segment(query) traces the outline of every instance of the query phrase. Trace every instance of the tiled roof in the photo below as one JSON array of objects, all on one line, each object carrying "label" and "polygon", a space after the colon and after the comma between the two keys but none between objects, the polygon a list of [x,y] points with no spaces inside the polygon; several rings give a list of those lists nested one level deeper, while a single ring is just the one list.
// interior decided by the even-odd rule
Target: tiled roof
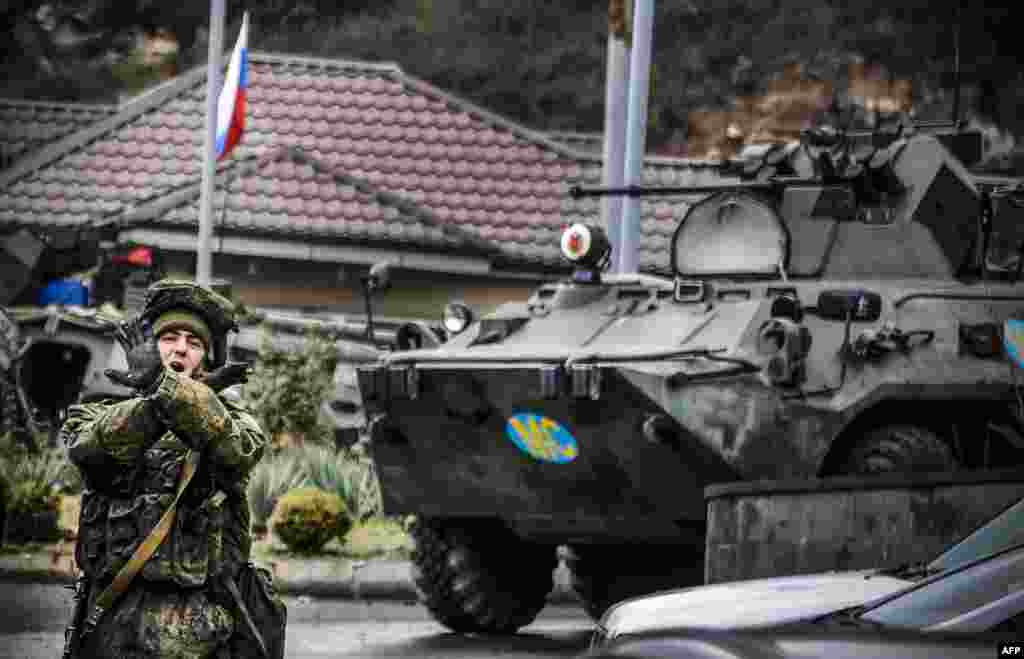
[{"label": "tiled roof", "polygon": [[550,132],[546,133],[547,137],[559,143],[584,152],[596,155],[601,155],[603,151],[603,147],[604,133],[592,133],[570,132],[563,131],[561,132]]},{"label": "tiled roof", "polygon": [[[376,188],[365,181],[338,171],[306,153],[302,147],[284,147],[232,161],[219,172],[214,210],[214,220],[218,233],[255,234],[283,237],[313,237],[357,242],[368,246],[383,245],[487,256],[495,255],[497,248],[464,228],[440,221],[426,210],[410,200]],[[197,182],[135,206],[119,216],[126,222],[169,227],[195,227],[201,185]]]},{"label": "tiled roof", "polygon": [[4,99],[0,100],[0,168],[29,153],[98,121],[110,117],[118,111],[117,106],[70,103],[54,103]]},{"label": "tiled roof", "polygon": [[[568,223],[600,221],[600,202],[595,198],[571,199],[567,192],[572,185],[599,185],[601,178],[601,156],[578,150],[496,115],[407,74],[394,65],[251,53],[247,111],[247,133],[230,160],[248,160],[287,147],[300,147],[302,156],[348,181],[341,188],[360,180],[367,190],[389,193],[408,202],[418,217],[455,228],[493,246],[492,261],[497,267],[544,268],[561,265],[558,236]],[[0,175],[0,223],[76,224],[129,209],[166,191],[187,189],[201,179],[206,67],[200,67],[123,105],[120,113],[27,157]],[[245,177],[230,196],[227,223],[244,231],[311,235],[328,228],[335,239],[351,242],[377,238],[414,245],[419,223],[393,220],[392,213],[365,203],[373,194],[336,199],[337,186],[323,186],[299,174],[294,164],[279,162],[257,177]],[[668,241],[686,206],[659,198],[642,202],[641,269],[666,271]],[[718,173],[676,159],[648,158],[643,182],[658,185],[706,185],[724,180]],[[163,221],[194,225],[194,213],[169,214]]]}]

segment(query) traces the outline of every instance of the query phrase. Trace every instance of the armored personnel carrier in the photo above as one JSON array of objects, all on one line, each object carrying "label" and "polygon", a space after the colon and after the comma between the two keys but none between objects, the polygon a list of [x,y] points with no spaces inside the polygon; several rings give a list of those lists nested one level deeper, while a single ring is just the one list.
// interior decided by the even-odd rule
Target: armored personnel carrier
[{"label": "armored personnel carrier", "polygon": [[370,449],[380,474],[386,513],[417,515],[415,577],[424,603],[442,624],[463,632],[511,632],[534,620],[551,588],[557,546],[567,546],[574,585],[593,615],[627,594],[702,582],[705,523],[704,487],[714,483],[892,472],[971,470],[1019,464],[1024,456],[1024,418],[1017,374],[1021,335],[1014,320],[1024,309],[1024,283],[1020,283],[1022,238],[1015,181],[978,179],[932,134],[910,130],[886,140],[816,130],[796,144],[767,147],[737,167],[735,184],[681,189],[574,190],[574,194],[666,194],[689,206],[663,253],[674,277],[606,274],[609,243],[597,226],[573,225],[562,235],[562,254],[577,267],[571,278],[540,286],[526,302],[509,304],[463,328],[466,317],[453,317],[449,341],[435,348],[389,352],[357,373],[370,424]]},{"label": "armored personnel carrier", "polygon": [[110,381],[102,372],[108,368],[125,368],[125,356],[112,335],[118,319],[92,308],[52,306],[48,308],[34,307],[15,307],[1,312],[18,331],[8,343],[10,359],[0,358],[0,394],[4,403],[0,411],[0,429],[11,430],[27,447],[36,448],[36,437],[48,434],[50,446],[57,446],[57,434],[65,408],[79,400],[129,397],[130,390]]},{"label": "armored personnel carrier", "polygon": [[[103,369],[124,367],[125,361],[112,332],[121,315],[97,308],[102,301],[130,307],[132,299],[139,299],[147,284],[160,275],[156,250],[140,245],[103,245],[116,237],[96,230],[20,228],[0,232],[0,327],[0,433],[10,431],[26,445],[35,448],[37,436],[48,434],[53,445],[64,408],[80,399],[126,397],[131,391],[109,381],[103,374]],[[63,284],[61,280],[74,272],[95,270],[92,305],[74,293],[41,306],[40,294],[48,283]]]}]

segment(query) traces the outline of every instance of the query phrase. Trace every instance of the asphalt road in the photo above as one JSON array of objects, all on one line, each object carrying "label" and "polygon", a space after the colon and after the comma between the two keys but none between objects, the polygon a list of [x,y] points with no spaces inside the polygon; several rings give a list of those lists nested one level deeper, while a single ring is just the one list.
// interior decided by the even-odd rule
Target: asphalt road
[{"label": "asphalt road", "polygon": [[[573,657],[586,650],[592,628],[589,617],[578,607],[549,606],[533,624],[511,637],[469,637],[452,634],[433,621],[422,607],[409,603],[381,602],[358,602],[304,598],[288,598],[289,621],[286,652],[287,659],[309,659],[330,657],[334,659],[413,657],[420,659],[477,659],[500,657],[504,659]],[[63,643],[63,629],[71,608],[70,592],[58,585],[49,585],[3,582],[0,586],[0,659],[52,659],[59,656]]]}]

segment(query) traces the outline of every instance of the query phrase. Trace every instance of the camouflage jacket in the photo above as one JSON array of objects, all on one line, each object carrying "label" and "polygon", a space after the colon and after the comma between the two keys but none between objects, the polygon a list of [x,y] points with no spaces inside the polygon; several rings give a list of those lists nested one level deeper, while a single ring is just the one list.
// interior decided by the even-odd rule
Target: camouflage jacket
[{"label": "camouflage jacket", "polygon": [[241,408],[219,396],[205,384],[164,371],[155,395],[116,402],[90,403],[71,407],[61,431],[71,461],[81,470],[86,487],[82,499],[76,560],[84,573],[103,582],[113,577],[153,528],[173,500],[189,448],[201,451],[200,466],[179,504],[173,528],[139,575],[149,581],[173,582],[181,586],[199,586],[224,569],[232,572],[249,558],[251,545],[249,505],[246,490],[250,473],[263,454],[267,438],[255,419]]}]

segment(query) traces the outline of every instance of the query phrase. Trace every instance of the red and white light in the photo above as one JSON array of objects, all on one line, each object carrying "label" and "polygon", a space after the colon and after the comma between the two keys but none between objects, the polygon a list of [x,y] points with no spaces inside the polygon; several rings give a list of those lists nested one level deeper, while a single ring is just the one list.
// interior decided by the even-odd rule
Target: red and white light
[{"label": "red and white light", "polygon": [[567,229],[562,235],[561,240],[561,249],[564,256],[571,261],[576,262],[580,261],[587,256],[593,243],[593,238],[590,230],[585,224],[574,224]]}]

